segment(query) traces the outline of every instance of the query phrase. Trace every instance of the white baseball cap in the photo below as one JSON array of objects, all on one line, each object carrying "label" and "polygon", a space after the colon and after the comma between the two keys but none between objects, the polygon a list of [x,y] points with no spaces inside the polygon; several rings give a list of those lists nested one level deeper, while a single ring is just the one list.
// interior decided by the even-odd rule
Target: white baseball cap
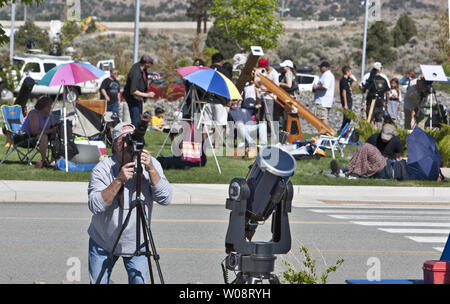
[{"label": "white baseball cap", "polygon": [[373,64],[373,68],[377,69],[379,71],[383,68],[382,64],[380,62],[376,62]]},{"label": "white baseball cap", "polygon": [[293,68],[293,62],[290,60],[287,60],[283,61],[280,65],[280,67],[288,67]]},{"label": "white baseball cap", "polygon": [[[135,128],[135,126],[131,124],[121,122],[115,126],[112,131],[112,140],[113,142],[122,135],[127,133],[131,133],[134,132]],[[132,127],[130,128],[125,128],[127,127]]]}]

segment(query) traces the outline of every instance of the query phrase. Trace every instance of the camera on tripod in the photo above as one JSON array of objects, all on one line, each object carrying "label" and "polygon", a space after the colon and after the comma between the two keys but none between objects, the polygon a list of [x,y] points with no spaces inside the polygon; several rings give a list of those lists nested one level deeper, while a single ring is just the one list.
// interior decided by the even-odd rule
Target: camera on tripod
[{"label": "camera on tripod", "polygon": [[433,86],[433,82],[448,82],[448,79],[444,71],[442,66],[436,65],[420,65],[423,77],[417,81],[417,91],[420,95],[421,99],[418,107],[424,108],[429,106],[428,119],[425,123],[430,129],[434,127],[441,128],[441,123],[447,124],[447,116],[445,112],[444,106],[440,104],[436,97],[436,91]]},{"label": "camera on tripod", "polygon": [[133,133],[128,133],[125,137],[124,142],[129,146],[133,147],[133,153],[137,153],[142,152],[143,149],[145,145],[145,141],[144,137],[149,123],[151,119],[151,117],[150,113],[146,112],[145,112],[140,116],[140,120]]}]

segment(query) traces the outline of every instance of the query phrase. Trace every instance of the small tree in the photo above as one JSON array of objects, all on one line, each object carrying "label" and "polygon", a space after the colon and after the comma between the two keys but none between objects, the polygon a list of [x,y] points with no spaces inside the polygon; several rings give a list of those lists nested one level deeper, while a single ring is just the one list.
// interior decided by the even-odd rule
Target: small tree
[{"label": "small tree", "polygon": [[232,39],[240,51],[248,50],[251,46],[260,46],[264,49],[273,49],[277,47],[278,43],[278,38],[284,31],[283,26],[278,16],[279,5],[278,1],[274,0],[214,0],[211,10],[211,15],[216,18],[215,23],[219,30]]},{"label": "small tree", "polygon": [[25,49],[30,41],[35,44],[31,47],[41,49],[46,52],[49,52],[51,48],[51,42],[48,33],[44,30],[35,25],[35,23],[31,20],[27,20],[23,26],[19,27],[18,31],[15,34],[15,44],[16,48]]},{"label": "small tree", "polygon": [[212,5],[212,1],[210,0],[191,0],[189,5],[187,8],[186,12],[186,16],[197,22],[197,34],[201,34],[201,27],[202,21],[204,26],[203,31],[205,34],[207,31],[206,24],[209,18],[209,9],[210,9]]},{"label": "small tree", "polygon": [[388,29],[386,23],[383,21],[376,21],[369,29],[367,35],[367,47],[366,51],[367,57],[385,64],[390,64],[396,59],[397,55],[394,49],[392,49],[393,44],[393,40],[391,34]]},{"label": "small tree", "polygon": [[407,13],[402,14],[397,21],[395,26],[392,31],[393,43],[394,47],[402,46],[403,45],[407,43],[413,36],[417,35],[417,29],[414,21],[409,17]]},{"label": "small tree", "polygon": [[236,53],[241,52],[239,48],[235,43],[234,39],[229,36],[215,23],[208,32],[205,44],[209,48],[213,48],[220,51],[224,56],[226,58],[232,58]]},{"label": "small tree", "polygon": [[61,42],[64,47],[69,46],[77,36],[81,34],[82,30],[82,25],[80,25],[77,21],[73,20],[66,20],[66,21],[62,28],[61,29]]}]

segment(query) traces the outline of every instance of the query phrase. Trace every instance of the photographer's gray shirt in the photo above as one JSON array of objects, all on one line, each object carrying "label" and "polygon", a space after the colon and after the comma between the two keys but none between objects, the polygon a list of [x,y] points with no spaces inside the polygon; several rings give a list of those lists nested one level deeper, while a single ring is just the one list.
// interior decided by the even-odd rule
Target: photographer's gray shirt
[{"label": "photographer's gray shirt", "polygon": [[[129,212],[130,206],[135,200],[136,194],[136,174],[124,184],[123,191],[123,199],[119,199],[122,195],[118,193],[109,207],[103,199],[101,192],[110,185],[119,173],[120,165],[115,156],[111,156],[98,163],[91,173],[90,181],[88,187],[88,204],[89,208],[93,214],[88,233],[94,242],[110,253]],[[171,185],[165,177],[160,163],[152,156],[152,161],[161,178],[155,186],[151,186],[150,178],[148,173],[144,168],[142,179],[142,188],[141,198],[144,202],[146,218],[150,228],[150,225],[153,200],[162,205],[167,205],[171,202],[173,191]],[[130,219],[124,231],[121,236],[114,254],[127,256],[135,254],[136,248],[136,208],[132,208]],[[143,245],[144,239],[141,225],[141,243]]]}]

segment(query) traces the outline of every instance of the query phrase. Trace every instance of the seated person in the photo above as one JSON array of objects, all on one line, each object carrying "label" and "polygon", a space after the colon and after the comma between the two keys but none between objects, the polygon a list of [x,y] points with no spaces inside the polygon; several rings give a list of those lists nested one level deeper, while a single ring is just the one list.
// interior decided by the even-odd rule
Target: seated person
[{"label": "seated person", "polygon": [[[28,113],[21,126],[19,131],[25,133],[31,138],[28,144],[34,146],[37,142],[41,133],[42,133],[39,144],[39,151],[42,159],[33,166],[35,168],[40,168],[54,166],[54,160],[50,163],[46,156],[49,140],[50,137],[56,133],[56,128],[54,125],[53,119],[50,114],[53,100],[47,96],[42,96],[36,101],[35,108]],[[50,120],[47,122],[47,117]]]},{"label": "seated person", "polygon": [[[360,177],[370,177],[384,179],[411,180],[422,180],[429,179],[421,175],[414,166],[409,165],[404,159],[400,161],[389,159],[382,155],[380,151],[373,145],[369,143],[365,143],[358,147],[347,166],[340,170],[336,161],[337,160],[332,160],[330,164],[332,172],[336,177],[351,177],[355,178]],[[440,176],[435,180],[440,180]]]},{"label": "seated person", "polygon": [[389,159],[401,160],[401,155],[403,150],[402,147],[402,143],[399,137],[396,136],[397,132],[393,124],[384,124],[381,133],[376,133],[369,137],[366,142],[371,144],[377,147],[384,157],[386,157]]},{"label": "seated person", "polygon": [[[192,167],[203,167],[206,165],[207,161],[207,156],[205,150],[204,145],[206,138],[205,132],[201,132],[203,133],[202,139],[203,137],[202,144],[202,148],[201,161],[197,163],[192,162],[185,160],[180,156],[159,156],[157,159],[160,163],[162,167],[164,170],[173,169],[189,169]],[[177,148],[181,150],[182,141]]]},{"label": "seated person", "polygon": [[247,109],[251,112],[252,118],[252,120],[256,121],[259,117],[258,113],[260,108],[261,108],[261,104],[256,101],[259,99],[259,94],[257,90],[256,89],[255,84],[251,83],[247,83],[245,87],[244,88],[244,99],[241,107]]},{"label": "seated person", "polygon": [[[252,120],[252,116],[251,112],[247,109],[240,107],[238,100],[230,100],[230,109],[228,115],[228,120],[234,122],[238,133],[240,137],[245,139],[249,146],[256,146],[256,142],[250,133],[258,131],[260,140],[259,145],[267,145],[267,131],[266,124],[262,123],[256,124],[256,122]],[[238,147],[243,147],[246,143],[238,143]]]},{"label": "seated person", "polygon": [[166,129],[170,129],[170,127],[166,125],[165,121],[164,120],[165,110],[159,107],[158,106],[155,110],[155,115],[153,116],[151,121],[152,125],[152,129],[157,131],[164,132],[165,132]]}]

